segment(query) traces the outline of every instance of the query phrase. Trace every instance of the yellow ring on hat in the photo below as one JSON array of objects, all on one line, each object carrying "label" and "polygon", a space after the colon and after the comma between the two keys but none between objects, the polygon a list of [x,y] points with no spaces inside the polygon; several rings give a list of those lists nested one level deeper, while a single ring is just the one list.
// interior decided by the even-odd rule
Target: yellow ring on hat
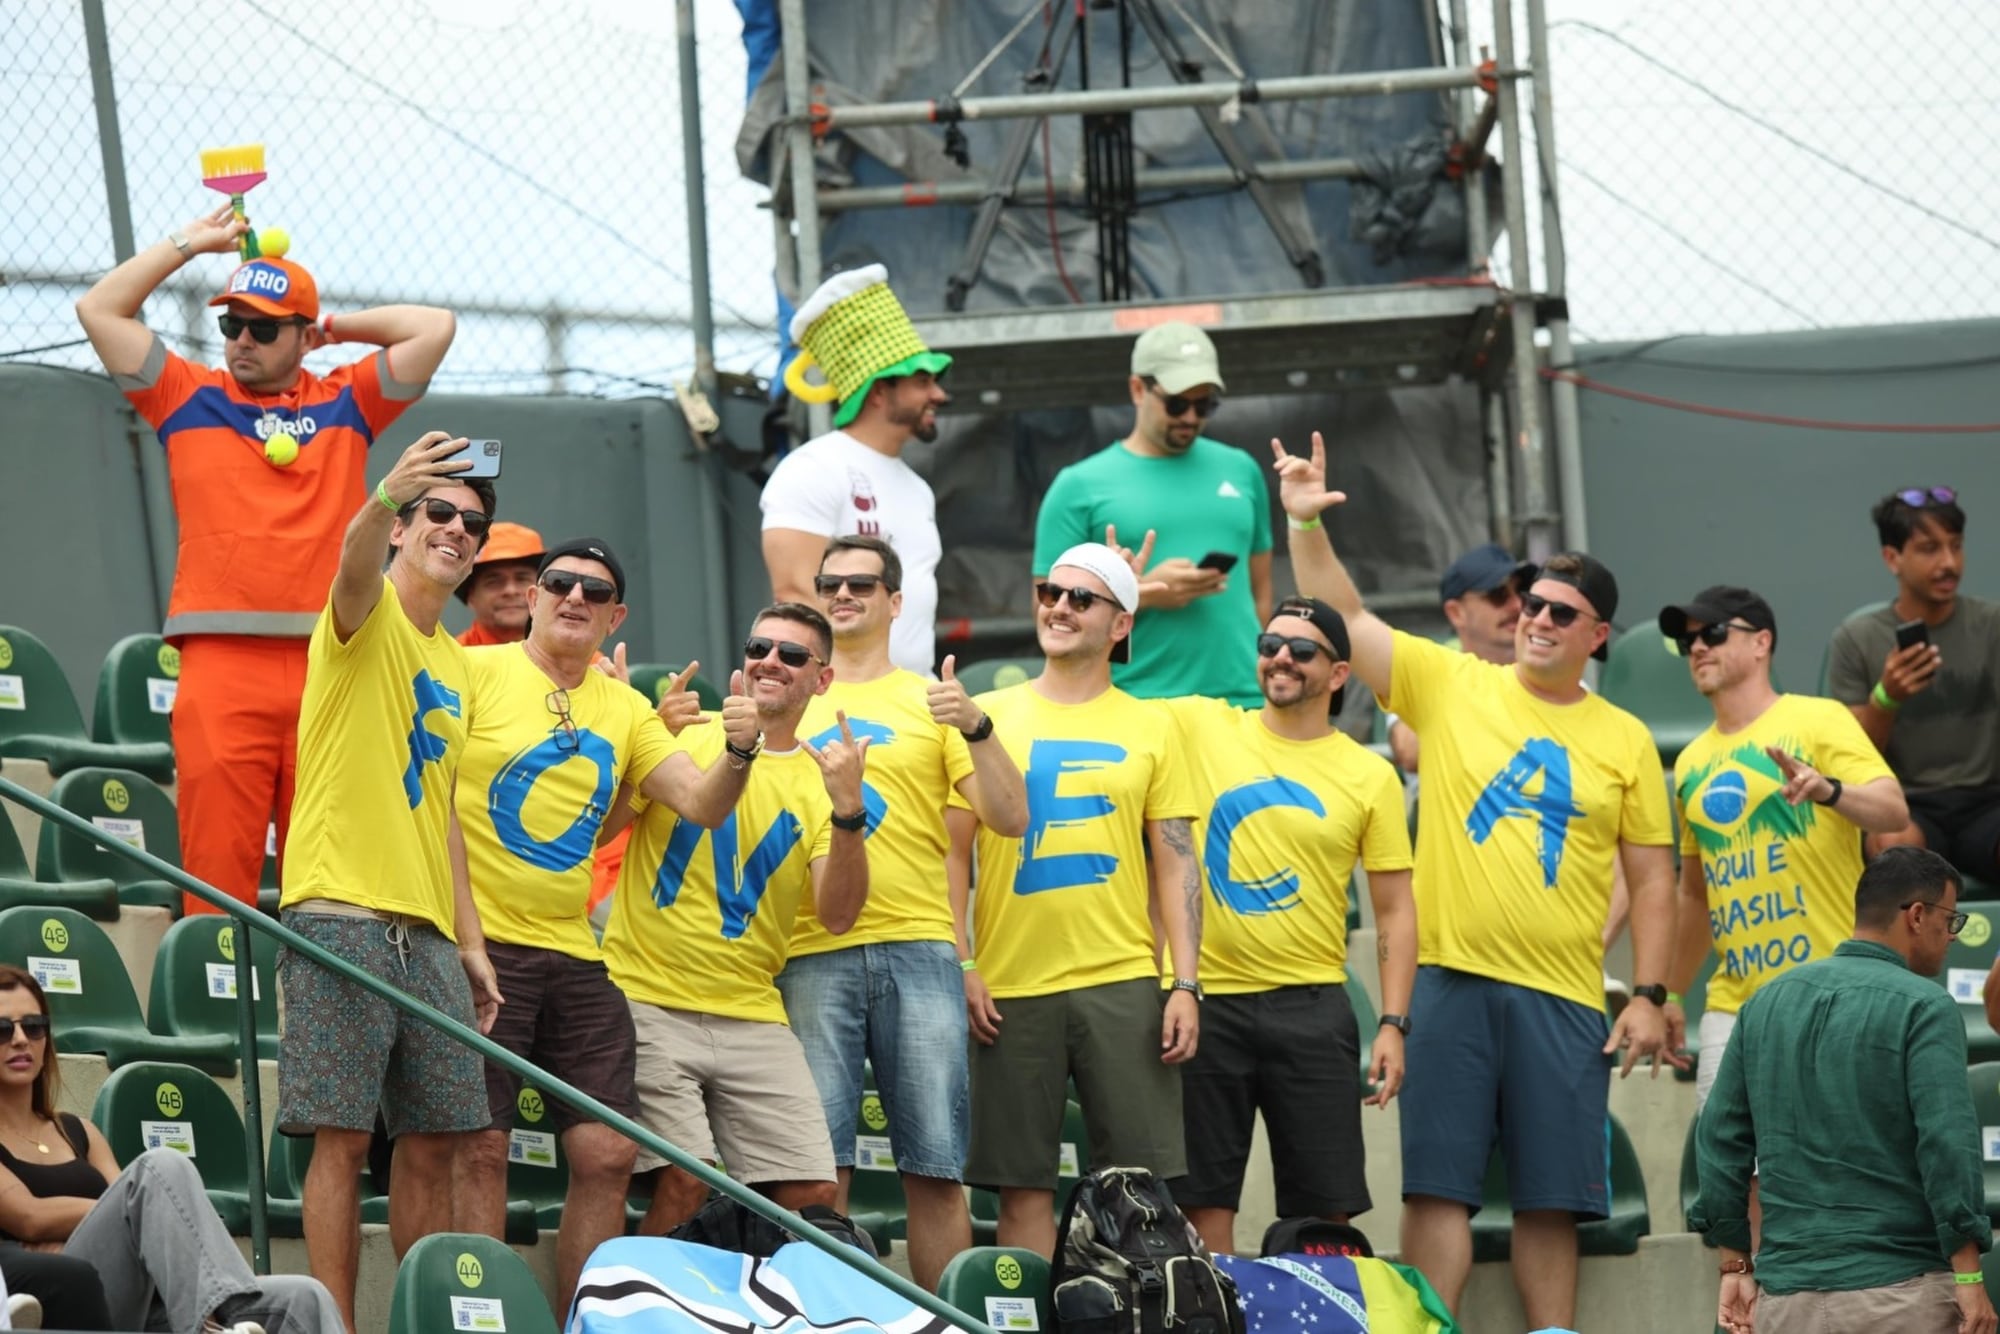
[{"label": "yellow ring on hat", "polygon": [[817,365],[808,353],[801,351],[786,368],[783,379],[786,388],[798,400],[811,404],[832,403],[840,397],[837,388],[830,382],[813,383],[805,379],[806,372]]}]

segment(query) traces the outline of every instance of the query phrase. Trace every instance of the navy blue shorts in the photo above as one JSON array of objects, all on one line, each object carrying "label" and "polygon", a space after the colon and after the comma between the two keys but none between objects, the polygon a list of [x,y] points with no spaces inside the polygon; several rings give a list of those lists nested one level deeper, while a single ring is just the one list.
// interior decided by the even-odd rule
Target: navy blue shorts
[{"label": "navy blue shorts", "polygon": [[1609,1029],[1603,1012],[1544,992],[1436,966],[1421,966],[1413,994],[1406,1078],[1401,1095],[1403,1194],[1460,1201],[1476,1212],[1481,1204],[1489,1156],[1496,1142],[1504,1156],[1513,1210],[1567,1210],[1583,1221],[1607,1217],[1609,1194],[1609,1080],[1614,1059],[1602,1051]]}]

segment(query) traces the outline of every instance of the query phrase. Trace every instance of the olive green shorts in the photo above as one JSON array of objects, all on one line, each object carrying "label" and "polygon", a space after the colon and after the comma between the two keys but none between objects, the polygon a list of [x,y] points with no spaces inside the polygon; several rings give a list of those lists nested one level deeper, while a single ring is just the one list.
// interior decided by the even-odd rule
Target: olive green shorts
[{"label": "olive green shorts", "polygon": [[1180,1068],[1161,1061],[1161,1030],[1165,996],[1157,979],[1150,977],[1036,997],[995,1000],[1002,1019],[994,1045],[971,1042],[971,1144],[964,1180],[984,1188],[1056,1189],[1062,1125],[1072,1077],[1088,1134],[1090,1165],[1145,1167],[1163,1180],[1185,1174]]}]

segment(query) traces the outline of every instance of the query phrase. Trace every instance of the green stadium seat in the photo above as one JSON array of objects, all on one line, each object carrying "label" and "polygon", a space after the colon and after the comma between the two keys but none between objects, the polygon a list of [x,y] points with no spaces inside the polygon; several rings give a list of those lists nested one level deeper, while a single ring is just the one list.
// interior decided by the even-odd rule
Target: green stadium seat
[{"label": "green stadium seat", "polygon": [[54,777],[84,766],[105,766],[135,770],[164,781],[171,780],[174,763],[170,744],[101,744],[90,739],[66,677],[47,647],[35,635],[17,627],[0,625],[0,757],[35,759],[45,762]]},{"label": "green stadium seat", "polygon": [[1040,675],[1045,665],[1044,658],[993,658],[956,667],[956,677],[970,695],[1016,685]]},{"label": "green stadium seat", "polygon": [[[1079,1103],[1073,1097],[1066,1104],[1059,1151],[1058,1180],[1055,1193],[1054,1214],[1060,1218],[1077,1184],[1089,1169],[1089,1135]],[[992,1246],[995,1241],[999,1211],[998,1195],[992,1191],[976,1189],[971,1192],[970,1207],[974,1240],[979,1246]]]},{"label": "green stadium seat", "polygon": [[149,1148],[168,1147],[188,1155],[197,1167],[210,1200],[232,1234],[247,1235],[250,1225],[245,1126],[229,1096],[205,1074],[187,1065],[142,1060],[114,1070],[101,1086],[90,1115],[120,1163],[127,1164]]},{"label": "green stadium seat", "polygon": [[1364,1096],[1372,1095],[1375,1089],[1370,1079],[1373,1041],[1380,1026],[1375,1006],[1364,985],[1349,971],[1344,987],[1356,1019],[1359,1034],[1360,1076]]},{"label": "green stadium seat", "polygon": [[26,905],[69,907],[99,921],[116,921],[120,911],[116,882],[106,878],[56,883],[39,881],[33,878],[22,846],[11,820],[0,817],[0,909]]},{"label": "green stadium seat", "polygon": [[[58,779],[48,799],[112,834],[177,867],[181,862],[176,811],[169,797],[147,777],[128,770],[84,766]],[[130,907],[165,907],[178,914],[183,902],[183,890],[154,876],[148,868],[110,851],[50,820],[42,824],[36,867],[37,878],[52,883],[108,878],[117,884],[120,904]]]},{"label": "green stadium seat", "polygon": [[507,1179],[510,1239],[522,1230],[523,1222],[537,1228],[559,1228],[568,1185],[568,1166],[551,1114],[553,1104],[536,1088],[524,1082],[516,1099],[514,1124],[509,1140]]},{"label": "green stadium seat", "polygon": [[2000,1036],[1988,1025],[1984,1011],[1983,986],[2000,946],[2000,909],[1968,904],[1966,927],[1950,943],[1942,975],[1937,980],[1944,984],[1958,1004],[1964,1022],[1969,1062],[2000,1061]]},{"label": "green stadium seat", "polygon": [[[147,1011],[148,1028],[155,1034],[177,1036],[218,1036],[235,1044],[239,1034],[240,1017],[236,997],[236,954],[245,934],[232,919],[218,914],[203,914],[176,921],[162,938],[156,956]],[[276,946],[260,933],[250,931],[257,988],[254,1005],[259,1059],[277,1060],[279,1029],[275,977]]]},{"label": "green stadium seat", "polygon": [[1654,626],[1642,626],[1614,638],[1599,681],[1599,693],[1610,702],[1636,715],[1651,731],[1663,763],[1670,767],[1683,748],[1713,723],[1713,710],[1694,686],[1686,662]]},{"label": "green stadium seat", "polygon": [[[100,744],[159,746],[171,747],[171,716],[177,690],[180,667],[180,652],[155,633],[128,636],[112,646],[100,670],[92,716],[92,739]],[[167,775],[149,774],[166,782],[171,775],[171,763]]]},{"label": "green stadium seat", "polygon": [[[678,664],[638,664],[629,666],[630,684],[657,705],[670,683],[670,678],[685,668],[686,663]],[[705,677],[698,673],[689,681],[688,690],[695,695],[704,711],[719,712],[724,702],[724,693]]]},{"label": "green stadium seat", "polygon": [[1683,995],[1683,1009],[1686,1017],[1687,1031],[1683,1054],[1691,1058],[1687,1068],[1674,1070],[1676,1077],[1684,1082],[1695,1081],[1701,1056],[1698,1037],[1700,1017],[1705,1007],[1706,987],[1718,965],[1718,957],[1711,947],[1709,955],[1697,973],[1693,983]]},{"label": "green stadium seat", "polygon": [[405,1255],[398,1270],[391,1300],[388,1334],[434,1334],[442,1330],[476,1329],[506,1330],[507,1334],[560,1334],[547,1297],[525,1262],[502,1242],[479,1234],[437,1233],[419,1239]]},{"label": "green stadium seat", "polygon": [[[907,1202],[889,1149],[887,1115],[878,1092],[871,1086],[864,1091],[860,1106],[855,1161],[848,1192],[848,1215],[855,1226],[869,1233],[880,1255],[890,1254],[890,1242],[907,1236]],[[867,1080],[872,1085],[872,1071]]]},{"label": "green stadium seat", "polygon": [[[1650,1232],[1650,1219],[1643,1175],[1634,1147],[1622,1124],[1614,1117],[1609,1118],[1610,1217],[1580,1224],[1578,1230],[1579,1253],[1584,1256],[1630,1255],[1636,1253],[1640,1240]],[[1482,1208],[1471,1219],[1474,1261],[1508,1260],[1511,1253],[1512,1211],[1504,1166],[1497,1145],[1489,1161]]]},{"label": "green stadium seat", "polygon": [[1994,1128],[2000,1127],[2000,1062],[1989,1061],[1968,1066],[1967,1074],[1968,1087],[1971,1093],[1977,1122],[1980,1127],[1982,1168],[1986,1211],[1991,1219],[2000,1221],[2000,1146],[1993,1142]]},{"label": "green stadium seat", "polygon": [[948,1263],[939,1280],[938,1296],[955,1308],[982,1321],[1000,1334],[1010,1331],[1052,1331],[1056,1330],[1051,1301],[1050,1261],[1039,1253],[1018,1248],[977,1246],[958,1254]]},{"label": "green stadium seat", "polygon": [[57,1050],[73,1054],[102,1054],[112,1069],[137,1061],[177,1061],[219,1076],[236,1072],[238,1045],[233,1037],[201,1036],[169,1037],[152,1034],[145,1025],[130,977],[112,942],[96,924],[72,909],[22,906],[0,911],[0,959],[23,962],[47,993]]},{"label": "green stadium seat", "polygon": [[[314,1144],[313,1137],[273,1133],[270,1138],[266,1175],[267,1207],[270,1236],[296,1238],[302,1236],[302,1201],[304,1180],[311,1161]],[[387,1197],[376,1190],[365,1168],[362,1175],[361,1218],[363,1222],[386,1223],[388,1214]]]}]

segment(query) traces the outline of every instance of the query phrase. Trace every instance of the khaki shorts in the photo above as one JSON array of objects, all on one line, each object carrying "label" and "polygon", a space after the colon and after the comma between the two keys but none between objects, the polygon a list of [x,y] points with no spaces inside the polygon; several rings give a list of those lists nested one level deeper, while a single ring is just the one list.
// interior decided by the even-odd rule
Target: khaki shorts
[{"label": "khaki shorts", "polygon": [[1068,1084],[1073,1077],[1088,1134],[1091,1164],[1146,1167],[1163,1180],[1186,1175],[1181,1069],[1161,1061],[1161,1027],[1166,995],[1155,978],[1143,978],[1043,996],[995,1001],[1003,1020],[994,1045],[971,1045],[971,1145],[964,1180],[975,1187],[1054,1190],[1056,1186]]},{"label": "khaki shorts", "polygon": [[1864,1290],[1783,1294],[1760,1293],[1755,1306],[1755,1327],[1759,1334],[1902,1334],[1955,1334],[1960,1326],[1954,1279],[1948,1272],[1933,1272],[1887,1286]]},{"label": "khaki shorts", "polygon": [[[720,1164],[737,1180],[744,1183],[835,1180],[832,1146],[820,1100],[799,1040],[786,1025],[715,1016],[628,1001],[637,1039],[636,1079],[642,1125],[694,1156]],[[665,1163],[641,1147],[633,1170],[644,1173]]]}]

